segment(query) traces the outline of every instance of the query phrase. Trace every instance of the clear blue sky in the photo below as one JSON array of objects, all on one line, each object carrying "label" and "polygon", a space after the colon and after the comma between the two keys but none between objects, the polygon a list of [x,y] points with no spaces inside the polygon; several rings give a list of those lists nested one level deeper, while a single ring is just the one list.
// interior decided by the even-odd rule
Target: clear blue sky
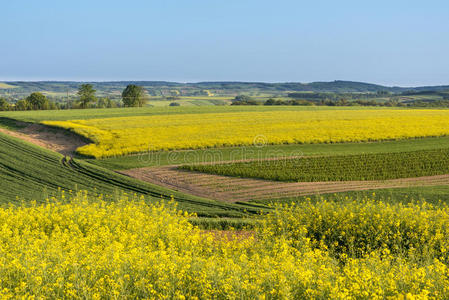
[{"label": "clear blue sky", "polygon": [[5,1],[0,1],[0,80],[163,80],[187,82],[204,81],[263,81],[272,82],[297,81],[302,82],[340,80],[363,81],[391,85],[420,85],[449,84],[449,4],[448,0],[408,1],[397,0],[359,1],[241,0],[220,0],[74,1]]}]

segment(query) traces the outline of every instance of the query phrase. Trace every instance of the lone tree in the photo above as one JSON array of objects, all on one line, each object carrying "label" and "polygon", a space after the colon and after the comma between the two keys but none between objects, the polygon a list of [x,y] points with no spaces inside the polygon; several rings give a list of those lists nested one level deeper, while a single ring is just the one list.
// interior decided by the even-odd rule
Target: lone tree
[{"label": "lone tree", "polygon": [[83,108],[87,108],[90,103],[95,102],[96,102],[97,99],[95,95],[96,91],[91,84],[82,84],[78,90],[78,94],[80,98],[79,103],[80,101],[80,107]]},{"label": "lone tree", "polygon": [[145,105],[147,98],[146,100],[145,92],[143,88],[143,87],[132,84],[130,84],[123,90],[122,95],[122,99],[124,106],[129,107],[141,107]]},{"label": "lone tree", "polygon": [[26,99],[29,109],[34,110],[45,110],[50,109],[50,105],[48,100],[46,96],[41,93],[37,92],[33,92],[35,93],[30,94]]}]

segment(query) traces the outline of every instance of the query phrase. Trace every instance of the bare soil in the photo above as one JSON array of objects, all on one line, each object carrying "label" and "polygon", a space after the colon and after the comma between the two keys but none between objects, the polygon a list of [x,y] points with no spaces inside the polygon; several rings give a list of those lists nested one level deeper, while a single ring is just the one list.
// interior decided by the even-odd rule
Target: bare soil
[{"label": "bare soil", "polygon": [[30,124],[23,128],[16,131],[0,128],[0,132],[13,136],[34,144],[65,155],[73,156],[77,148],[85,145],[88,143],[81,137],[68,131],[51,128],[38,124]]},{"label": "bare soil", "polygon": [[445,185],[449,184],[449,175],[444,175],[408,178],[378,181],[343,181],[321,182],[294,182],[292,183],[257,179],[240,178],[209,174],[180,170],[173,166],[165,166],[163,167],[143,168],[120,171],[120,173],[145,181],[183,192],[198,196],[230,202],[296,197],[309,195],[353,191],[359,191],[372,189],[410,187],[415,186],[424,186]]}]

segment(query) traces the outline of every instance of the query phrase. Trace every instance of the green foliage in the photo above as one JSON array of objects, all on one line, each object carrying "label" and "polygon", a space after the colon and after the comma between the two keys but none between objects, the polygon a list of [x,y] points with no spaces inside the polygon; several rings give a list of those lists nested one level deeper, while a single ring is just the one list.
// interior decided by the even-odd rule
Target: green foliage
[{"label": "green foliage", "polygon": [[35,92],[30,94],[27,98],[17,101],[15,105],[13,106],[9,106],[9,110],[25,111],[28,110],[54,110],[58,109],[58,106],[53,102],[49,100],[46,96],[41,93],[37,92]]},{"label": "green foliage", "polygon": [[247,95],[237,95],[233,100],[231,104],[232,105],[259,105],[259,103],[257,101],[253,100],[253,98]]},{"label": "green foliage", "polygon": [[257,219],[253,218],[201,218],[192,218],[188,221],[193,225],[205,230],[251,230],[255,228],[257,224]]},{"label": "green foliage", "polygon": [[281,100],[272,98],[269,98],[265,103],[264,101],[264,105],[268,106],[277,105],[283,105],[302,106],[310,106],[314,105],[314,103],[310,101],[304,100],[296,100],[298,99],[285,101]]},{"label": "green foliage", "polygon": [[117,103],[113,101],[108,97],[100,97],[102,98],[98,98],[98,100],[96,104],[96,108],[113,108],[117,107]]},{"label": "green foliage", "polygon": [[79,100],[80,104],[80,108],[86,108],[88,107],[90,103],[96,102],[97,100],[96,95],[95,97],[96,90],[94,89],[92,84],[83,84],[79,87],[78,92]]},{"label": "green foliage", "polygon": [[234,99],[234,101],[238,101],[247,102],[252,100],[252,98],[250,96],[246,95],[237,95]]},{"label": "green foliage", "polygon": [[44,110],[55,109],[54,104],[49,101],[46,96],[41,93],[37,92],[35,92],[26,98],[26,102],[28,103],[27,107],[31,110]]},{"label": "green foliage", "polygon": [[15,109],[19,111],[23,111],[30,110],[30,106],[28,102],[25,99],[17,101],[16,106],[15,104]]},{"label": "green foliage", "polygon": [[9,110],[10,106],[6,99],[1,97],[0,98],[0,111],[5,111]]},{"label": "green foliage", "polygon": [[449,149],[438,149],[434,150],[391,153],[363,154],[354,155],[298,158],[274,160],[267,160],[219,164],[181,166],[182,169],[224,175],[240,177],[250,177],[281,181],[315,182],[324,181],[376,180],[426,176],[447,174],[449,170]]},{"label": "green foliage", "polygon": [[144,106],[147,100],[145,94],[143,87],[132,84],[130,84],[123,90],[122,95],[122,99],[124,106],[129,107],[140,107]]}]

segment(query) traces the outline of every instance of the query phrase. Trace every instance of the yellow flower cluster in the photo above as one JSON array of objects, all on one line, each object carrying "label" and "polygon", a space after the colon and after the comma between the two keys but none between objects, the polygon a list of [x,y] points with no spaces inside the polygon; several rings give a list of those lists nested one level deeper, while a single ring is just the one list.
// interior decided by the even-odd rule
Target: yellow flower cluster
[{"label": "yellow flower cluster", "polygon": [[175,114],[66,121],[45,121],[44,124],[67,128],[95,142],[77,149],[80,154],[96,157],[118,156],[152,150],[191,149],[226,146],[251,145],[255,142],[271,144],[352,142],[449,135],[449,110],[368,109],[358,110],[307,110],[248,112],[234,112],[191,114]]},{"label": "yellow flower cluster", "polygon": [[[49,199],[45,204],[0,208],[0,295],[2,299],[28,297],[56,299],[74,298],[97,299],[126,299],[143,298],[166,299],[273,299],[329,298],[336,299],[358,298],[371,299],[427,297],[443,297],[449,294],[449,268],[443,260],[421,254],[416,257],[402,253],[393,253],[387,246],[359,256],[342,253],[337,258],[332,249],[326,247],[326,238],[310,235],[311,224],[322,225],[324,234],[329,226],[335,224],[329,210],[330,204],[311,205],[317,214],[313,216],[314,222],[301,215],[298,207],[279,207],[264,219],[254,236],[219,238],[213,233],[200,230],[189,223],[191,216],[178,211],[170,204],[147,204],[142,200],[124,198],[114,203],[105,203],[101,197],[90,200],[84,192],[67,200],[63,193],[59,199]],[[420,217],[428,213],[428,230],[438,229],[449,220],[448,210],[417,206],[408,207],[381,205],[378,212],[381,216],[390,210],[399,212],[409,209]],[[373,201],[359,207],[361,215],[358,220],[373,221],[375,205]],[[427,229],[411,222],[397,227],[405,236],[421,233]],[[373,228],[368,234],[387,236],[392,228],[371,224]],[[342,205],[333,218],[344,221],[345,209]],[[435,240],[447,241],[447,231],[441,231]],[[389,216],[384,222],[379,216],[379,223],[392,225]],[[348,235],[356,235],[358,231],[348,229]],[[431,234],[426,234],[421,242],[426,243]],[[343,236],[342,228],[348,228],[344,225],[336,230]],[[355,209],[347,209],[347,214],[354,213]],[[285,231],[293,227],[293,232]]]},{"label": "yellow flower cluster", "polygon": [[276,208],[279,212],[265,220],[270,222],[268,226],[284,233],[289,240],[297,241],[302,238],[304,232],[299,232],[298,228],[304,228],[313,246],[321,248],[324,244],[326,249],[338,256],[345,255],[352,257],[362,257],[376,251],[386,249],[394,255],[404,256],[432,260],[436,258],[449,263],[448,253],[449,249],[449,207],[445,204],[441,203],[436,206],[425,202],[412,202],[405,204],[399,203],[392,205],[390,199],[386,202],[372,200],[367,198],[361,199],[346,198],[335,201],[321,200],[312,204],[310,200],[284,207],[280,206]]}]

